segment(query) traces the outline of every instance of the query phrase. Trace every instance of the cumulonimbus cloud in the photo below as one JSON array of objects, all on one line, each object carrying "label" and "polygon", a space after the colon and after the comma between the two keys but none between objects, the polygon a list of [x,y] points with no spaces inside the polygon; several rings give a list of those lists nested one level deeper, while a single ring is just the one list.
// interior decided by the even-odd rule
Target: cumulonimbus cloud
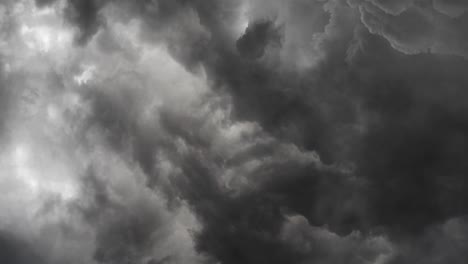
[{"label": "cumulonimbus cloud", "polygon": [[0,145],[0,247],[0,262],[10,263],[108,263],[395,263],[463,263],[466,258],[466,215],[468,211],[466,173],[467,141],[466,74],[467,66],[464,32],[466,5],[459,1],[305,0],[275,1],[254,0],[152,1],[87,0],[25,1],[5,1],[0,4]]}]

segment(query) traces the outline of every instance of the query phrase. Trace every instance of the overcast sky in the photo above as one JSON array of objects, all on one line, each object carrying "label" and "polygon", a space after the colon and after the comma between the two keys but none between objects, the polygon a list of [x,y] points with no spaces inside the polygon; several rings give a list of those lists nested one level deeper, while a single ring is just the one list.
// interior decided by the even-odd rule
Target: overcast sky
[{"label": "overcast sky", "polygon": [[385,264],[467,264],[468,255],[468,0],[49,0],[0,0],[0,264]]}]

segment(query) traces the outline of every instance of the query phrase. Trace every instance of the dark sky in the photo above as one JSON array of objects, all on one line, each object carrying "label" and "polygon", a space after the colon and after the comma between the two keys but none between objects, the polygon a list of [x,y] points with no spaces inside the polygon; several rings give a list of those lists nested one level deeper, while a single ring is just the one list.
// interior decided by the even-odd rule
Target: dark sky
[{"label": "dark sky", "polygon": [[20,0],[1,0],[0,13],[0,263],[15,264],[333,264],[465,264],[468,260],[468,4],[466,0]]}]

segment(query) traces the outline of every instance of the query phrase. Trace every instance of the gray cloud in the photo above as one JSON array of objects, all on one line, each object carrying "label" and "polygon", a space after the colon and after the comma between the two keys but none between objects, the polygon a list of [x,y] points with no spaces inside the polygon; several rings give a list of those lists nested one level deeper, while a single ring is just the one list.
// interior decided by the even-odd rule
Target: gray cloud
[{"label": "gray cloud", "polygon": [[36,1],[36,10],[31,0],[3,6],[9,15],[2,22],[0,91],[2,95],[2,150],[0,160],[2,194],[0,230],[9,234],[0,238],[8,252],[0,250],[0,257],[14,263],[29,262],[30,256],[46,263],[414,263],[464,263],[466,242],[466,156],[466,55],[464,33],[465,5],[457,1],[385,1],[381,0],[277,1],[250,0],[236,1]]},{"label": "gray cloud", "polygon": [[1,247],[0,256],[0,260],[4,263],[20,264],[24,264],[33,262],[40,263],[45,263],[41,259],[37,254],[37,253],[33,251],[30,246],[25,243],[10,235],[2,232],[0,236],[0,249]]},{"label": "gray cloud", "polygon": [[401,5],[396,5],[396,2],[371,1],[372,3],[365,2],[360,5],[360,9],[363,23],[367,26],[372,33],[378,34],[384,37],[391,43],[393,47],[403,52],[411,54],[430,52],[441,54],[457,55],[466,57],[467,53],[464,43],[466,43],[466,17],[463,6],[457,6],[457,3],[450,3],[442,1],[435,1],[433,5],[430,1],[402,1]]}]

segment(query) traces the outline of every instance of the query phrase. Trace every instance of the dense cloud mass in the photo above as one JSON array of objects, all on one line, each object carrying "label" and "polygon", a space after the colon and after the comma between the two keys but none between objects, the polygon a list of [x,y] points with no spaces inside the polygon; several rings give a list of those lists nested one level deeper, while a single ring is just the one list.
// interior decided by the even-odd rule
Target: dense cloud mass
[{"label": "dense cloud mass", "polygon": [[0,10],[0,263],[13,264],[150,264],[189,263],[212,264],[265,263],[378,264],[441,263],[462,264],[468,259],[468,88],[468,4],[462,0],[170,0],[125,1],[121,0],[2,0]]}]

